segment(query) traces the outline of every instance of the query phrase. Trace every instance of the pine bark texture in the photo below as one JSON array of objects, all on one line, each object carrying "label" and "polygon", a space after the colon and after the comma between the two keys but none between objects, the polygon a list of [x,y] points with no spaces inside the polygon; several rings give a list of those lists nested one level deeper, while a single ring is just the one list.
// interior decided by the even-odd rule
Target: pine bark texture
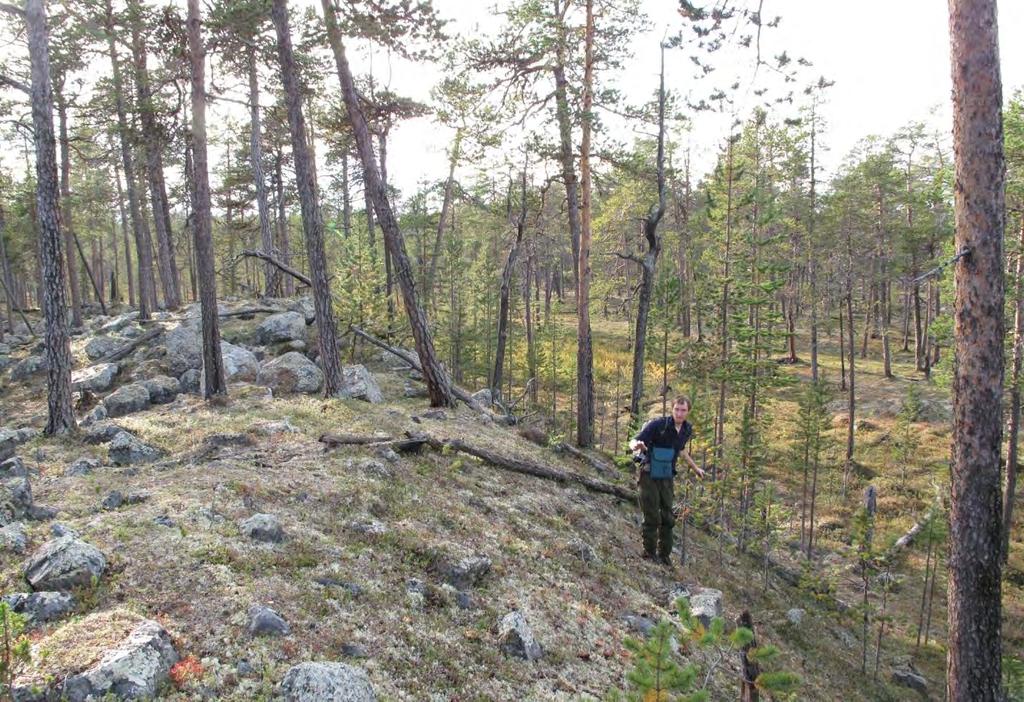
[{"label": "pine bark texture", "polygon": [[955,162],[955,250],[970,252],[955,265],[953,417],[949,554],[947,686],[951,702],[985,702],[1001,700],[1001,543],[1000,458],[1002,426],[1001,415],[1004,363],[1004,299],[1003,250],[1005,166],[1003,150],[1002,99],[995,0],[949,0],[953,101],[953,139]]},{"label": "pine bark texture", "polygon": [[274,0],[271,13],[278,39],[277,46],[292,141],[293,157],[302,215],[310,277],[313,284],[313,296],[318,328],[320,365],[325,377],[323,394],[327,397],[339,396],[343,387],[343,376],[338,344],[336,323],[333,314],[329,280],[327,276],[323,218],[320,208],[314,169],[308,143],[305,119],[302,111],[300,89],[291,39],[287,5],[286,0]]},{"label": "pine bark texture", "polygon": [[72,362],[66,312],[67,303],[60,223],[59,198],[55,137],[53,125],[53,101],[51,89],[47,23],[43,0],[28,0],[25,8],[31,69],[31,95],[37,182],[37,218],[39,229],[43,284],[42,304],[45,322],[48,415],[45,433],[49,435],[74,432],[77,428],[72,406],[71,375]]},{"label": "pine bark texture", "polygon": [[79,329],[82,325],[81,290],[74,258],[72,210],[70,192],[70,163],[69,142],[67,124],[67,105],[62,96],[58,94],[57,98],[60,144],[61,148],[60,190],[62,202],[62,224],[70,294],[72,315],[72,326]]},{"label": "pine bark texture", "polygon": [[1016,489],[1018,451],[1017,447],[1021,414],[1021,394],[1020,387],[1022,367],[1024,367],[1024,217],[1020,226],[1019,251],[1016,265],[1015,288],[1015,305],[1012,372],[1010,386],[1010,409],[1007,424],[1006,480],[1003,500],[1003,521],[1001,551],[1002,564],[1007,564],[1010,539],[1013,521],[1013,511]]},{"label": "pine bark texture", "polygon": [[329,0],[323,0],[326,29],[335,59],[337,71],[351,126],[364,171],[364,182],[383,232],[387,249],[390,253],[419,358],[422,366],[422,371],[432,406],[454,406],[455,400],[450,380],[435,350],[426,314],[418,299],[411,265],[407,255],[403,238],[388,200],[385,185],[377,166],[373,152],[371,138],[365,118],[362,112],[333,8]]},{"label": "pine bark texture", "polygon": [[221,353],[212,239],[211,201],[208,168],[205,116],[205,48],[202,42],[199,0],[188,0],[187,30],[191,65],[192,149],[192,175],[194,198],[193,231],[195,258],[201,306],[204,374],[204,397],[208,399],[214,396],[227,394],[225,371]]},{"label": "pine bark texture", "polygon": [[594,28],[593,1],[586,0],[585,63],[582,109],[581,168],[581,205],[578,285],[577,297],[578,317],[577,378],[577,445],[583,449],[594,444],[594,421],[595,409],[592,337],[590,319],[590,301],[591,265],[590,260],[591,238],[592,194],[590,164],[591,126],[592,118],[590,114],[593,100]]}]

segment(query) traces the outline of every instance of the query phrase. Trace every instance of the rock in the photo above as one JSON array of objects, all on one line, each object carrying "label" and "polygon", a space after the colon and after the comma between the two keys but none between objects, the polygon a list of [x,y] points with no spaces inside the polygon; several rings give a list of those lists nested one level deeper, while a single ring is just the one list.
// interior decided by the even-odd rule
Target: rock
[{"label": "rock", "polygon": [[121,431],[112,440],[108,448],[108,457],[113,464],[118,466],[142,464],[153,462],[163,455],[161,451],[144,443],[126,431]]},{"label": "rock", "polygon": [[310,296],[304,296],[294,299],[290,299],[285,303],[288,310],[296,312],[302,315],[306,324],[312,324],[315,320],[316,315],[314,302]]},{"label": "rock", "polygon": [[346,461],[346,467],[350,469],[354,469],[367,474],[373,477],[386,480],[392,478],[392,473],[384,464],[377,460],[370,458],[360,458]]},{"label": "rock", "polygon": [[689,588],[682,584],[677,583],[670,588],[667,599],[667,607],[673,612],[677,612],[677,601],[681,598],[689,600],[691,596]]},{"label": "rock", "polygon": [[109,442],[118,434],[123,432],[131,434],[128,431],[112,423],[96,423],[88,428],[83,434],[83,439],[85,443],[95,445]]},{"label": "rock", "polygon": [[122,346],[125,342],[108,336],[96,336],[87,343],[85,347],[85,352],[88,358],[94,361],[107,356]]},{"label": "rock", "polygon": [[76,605],[75,599],[68,593],[52,591],[44,591],[29,593],[16,593],[4,596],[2,600],[8,604],[14,612],[24,616],[28,626],[36,626],[40,624],[58,619],[72,611]]},{"label": "rock", "polygon": [[17,554],[22,554],[26,551],[28,542],[26,529],[23,523],[19,521],[11,523],[4,527],[0,528],[0,550],[6,550],[11,551]]},{"label": "rock", "polygon": [[404,384],[403,395],[407,398],[425,398],[429,396],[428,392],[424,384],[408,380],[406,380]]},{"label": "rock", "polygon": [[443,567],[442,571],[445,578],[451,585],[459,590],[464,590],[475,586],[491,571],[492,563],[490,559],[478,556],[465,558],[453,565]]},{"label": "rock", "polygon": [[133,324],[126,326],[120,330],[120,334],[127,339],[134,339],[142,335],[144,331],[140,325],[136,324]]},{"label": "rock", "polygon": [[363,588],[356,584],[329,577],[316,577],[313,581],[324,587],[335,587],[347,591],[351,596],[356,597],[363,593]]},{"label": "rock", "polygon": [[34,504],[29,510],[28,518],[38,521],[44,521],[52,519],[58,514],[58,509],[51,507],[46,507]]},{"label": "rock", "polygon": [[366,535],[382,535],[387,533],[387,527],[380,521],[371,519],[363,521],[352,521],[346,524],[347,529],[354,532]]},{"label": "rock", "polygon": [[78,459],[65,471],[64,475],[69,477],[87,475],[91,473],[100,466],[100,462],[94,458],[83,457]]},{"label": "rock", "polygon": [[577,537],[575,537],[569,541],[568,546],[569,552],[577,557],[584,562],[590,564],[597,563],[599,558],[594,548],[583,540]]},{"label": "rock", "polygon": [[138,319],[140,315],[139,311],[135,310],[115,317],[100,326],[98,332],[102,334],[114,333],[119,331],[130,325]]},{"label": "rock", "polygon": [[915,671],[910,669],[898,669],[893,671],[892,676],[893,683],[913,689],[922,695],[927,697],[928,691],[928,684],[926,678]]},{"label": "rock", "polygon": [[222,341],[221,350],[226,380],[238,382],[243,381],[250,382],[255,381],[259,371],[259,363],[254,354],[246,348]]},{"label": "rock", "polygon": [[654,621],[646,617],[629,613],[623,615],[623,620],[629,629],[646,637],[650,636],[656,625]]},{"label": "rock", "polygon": [[443,409],[435,408],[423,412],[421,416],[428,419],[443,421],[448,419],[447,413]]},{"label": "rock", "polygon": [[386,461],[393,464],[399,462],[400,458],[398,454],[390,447],[384,447],[378,451],[378,455]]},{"label": "rock", "polygon": [[260,367],[256,382],[261,385],[265,385],[271,388],[276,395],[282,393],[316,393],[322,386],[324,379],[322,371],[304,355],[295,351],[291,351],[263,363]]},{"label": "rock", "polygon": [[101,576],[105,570],[107,565],[105,556],[94,546],[69,535],[49,541],[32,555],[25,571],[25,576],[33,590],[67,590],[77,586],[87,587],[92,585],[93,579]]},{"label": "rock", "polygon": [[98,663],[91,668],[67,679],[62,692],[70,702],[83,702],[111,695],[119,699],[153,698],[162,684],[167,680],[170,669],[178,660],[178,655],[174,648],[169,634],[158,622],[144,619],[116,648],[107,651]]},{"label": "rock", "polygon": [[104,405],[102,404],[97,404],[79,423],[80,427],[88,427],[108,419],[108,414]]},{"label": "rock", "polygon": [[71,376],[72,390],[79,392],[85,390],[96,393],[102,393],[110,390],[119,371],[118,365],[114,363],[102,363],[79,370],[73,371]]},{"label": "rock", "polygon": [[0,480],[6,480],[19,477],[24,477],[28,475],[28,471],[24,464],[23,460],[19,456],[14,456],[0,463]]},{"label": "rock", "polygon": [[155,517],[153,521],[160,526],[164,526],[169,528],[173,528],[177,526],[176,522],[166,515],[160,515]]},{"label": "rock", "polygon": [[[128,373],[128,377],[131,382],[136,382],[143,381],[158,376],[166,375],[169,371],[167,363],[163,359],[157,358],[149,358],[131,368]],[[165,349],[157,347],[152,353],[166,353]]]},{"label": "rock", "polygon": [[17,477],[0,482],[0,524],[6,525],[16,520],[27,518],[31,516],[31,509],[33,505],[33,500],[30,483],[27,476]]},{"label": "rock", "polygon": [[786,618],[791,625],[798,626],[801,624],[806,611],[800,608],[790,608],[786,614]]},{"label": "rock", "polygon": [[488,388],[485,388],[472,394],[471,399],[480,405],[485,408],[490,407],[493,401],[492,391]]},{"label": "rock", "polygon": [[251,539],[267,543],[281,543],[285,538],[285,534],[277,517],[273,515],[260,513],[252,516],[241,523],[240,528],[243,534]]},{"label": "rock", "polygon": [[305,662],[290,668],[285,674],[280,685],[280,690],[285,702],[376,702],[377,698],[367,675],[362,669],[338,662]]},{"label": "rock", "polygon": [[542,654],[542,648],[536,640],[526,619],[519,611],[507,613],[500,621],[498,635],[500,648],[507,655],[522,658],[529,661],[538,660]]},{"label": "rock", "polygon": [[202,366],[202,342],[198,318],[182,322],[182,323],[164,334],[164,343],[166,350],[166,358],[169,369],[172,375],[179,376],[191,369],[200,370]]},{"label": "rock", "polygon": [[150,402],[154,404],[165,404],[174,400],[181,391],[181,386],[178,380],[167,376],[161,375],[139,382],[149,392]]},{"label": "rock", "polygon": [[109,418],[114,418],[134,413],[150,407],[150,395],[148,389],[140,383],[132,383],[121,387],[106,397],[102,402]]},{"label": "rock", "polygon": [[114,490],[107,495],[102,502],[102,508],[106,510],[114,510],[121,506],[124,502],[124,496],[120,491]]},{"label": "rock", "polygon": [[200,392],[200,383],[202,375],[201,370],[192,368],[187,370],[179,376],[179,383],[181,391],[186,393],[197,394]]},{"label": "rock", "polygon": [[290,628],[283,618],[274,610],[261,605],[255,605],[250,608],[249,613],[250,620],[249,629],[250,634],[254,636],[287,636],[290,632]]},{"label": "rock", "polygon": [[31,355],[13,365],[10,374],[10,381],[20,381],[25,379],[36,373],[46,369],[47,363],[45,356],[41,355]]},{"label": "rock", "polygon": [[362,365],[343,366],[343,378],[342,397],[364,400],[374,404],[383,402],[383,396],[374,376]]},{"label": "rock", "polygon": [[269,436],[279,433],[298,433],[299,431],[295,426],[291,424],[288,419],[275,421],[266,421],[260,422],[252,426],[252,430],[256,433],[265,436]]},{"label": "rock", "polygon": [[287,311],[268,316],[257,327],[255,338],[258,344],[267,345],[279,342],[302,341],[306,340],[306,321],[304,315],[294,311]]},{"label": "rock", "polygon": [[75,538],[80,538],[79,534],[76,530],[61,523],[56,523],[52,525],[50,530],[54,537],[58,538],[66,536],[71,536]]},{"label": "rock", "polygon": [[360,644],[354,643],[346,643],[341,646],[339,650],[343,656],[351,658],[369,658],[369,653],[366,647]]},{"label": "rock", "polygon": [[0,428],[0,461],[6,461],[13,456],[17,447],[25,443],[37,435],[38,431],[34,429],[25,427],[27,428],[16,429]]},{"label": "rock", "polygon": [[723,616],[723,593],[719,590],[708,588],[702,588],[690,598],[690,604],[691,614],[701,622],[705,628],[710,627],[712,619]]}]

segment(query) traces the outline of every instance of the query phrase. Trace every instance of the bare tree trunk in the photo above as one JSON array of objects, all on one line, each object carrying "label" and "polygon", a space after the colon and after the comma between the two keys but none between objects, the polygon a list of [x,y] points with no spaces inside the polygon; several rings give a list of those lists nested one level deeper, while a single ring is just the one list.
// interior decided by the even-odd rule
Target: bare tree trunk
[{"label": "bare tree trunk", "polygon": [[77,428],[72,406],[71,377],[72,360],[66,314],[66,295],[60,224],[59,197],[51,86],[47,23],[43,0],[27,0],[25,11],[31,68],[31,95],[37,183],[37,211],[40,239],[40,252],[44,293],[42,302],[45,324],[48,417],[44,432],[48,435],[76,432]]},{"label": "bare tree trunk", "polygon": [[557,43],[555,60],[552,70],[555,83],[556,115],[559,131],[559,152],[567,202],[571,247],[573,259],[573,273],[575,288],[579,288],[581,222],[580,217],[580,203],[577,178],[574,166],[572,142],[572,123],[569,106],[567,80],[565,74],[565,44],[567,40],[564,17],[571,3],[567,0],[554,0],[554,13],[559,23],[559,38]]},{"label": "bare tree trunk", "polygon": [[454,172],[460,156],[463,131],[461,127],[456,133],[449,159],[449,171],[445,186],[441,209],[428,273],[424,291],[428,304],[433,298],[434,285],[437,267],[441,252],[441,245],[445,220],[452,203],[452,197],[454,182]]},{"label": "bare tree trunk", "polygon": [[59,131],[61,150],[60,188],[62,203],[61,222],[63,226],[64,242],[71,302],[72,318],[71,323],[74,328],[82,327],[81,291],[74,256],[73,215],[70,194],[70,157],[67,124],[67,105],[61,89],[55,91],[57,100]]},{"label": "bare tree trunk", "polygon": [[[5,227],[5,216],[1,203],[0,206],[0,275],[2,278],[4,293],[7,331],[13,332],[13,317],[15,302],[13,293],[14,289],[14,284],[6,249],[6,245],[3,234]],[[0,327],[0,332],[2,332],[2,327]]]},{"label": "bare tree trunk", "polygon": [[496,351],[490,386],[492,397],[500,403],[502,396],[502,378],[510,317],[510,294],[511,284],[518,252],[521,245],[525,227],[526,213],[526,172],[524,168],[521,183],[521,210],[516,226],[516,237],[508,253],[502,272],[499,294],[498,326]]},{"label": "bare tree trunk", "polygon": [[124,191],[122,187],[119,167],[115,160],[114,168],[118,199],[118,206],[120,217],[120,226],[124,245],[129,302],[129,306],[135,307],[136,301],[133,266],[130,247],[130,241],[128,233],[128,215],[124,205],[125,199]]},{"label": "bare tree trunk", "polygon": [[593,356],[590,316],[590,301],[591,265],[590,260],[591,238],[592,196],[590,158],[593,88],[593,57],[595,29],[594,25],[593,0],[586,0],[585,63],[582,106],[582,128],[580,174],[581,182],[579,268],[577,297],[578,319],[577,376],[577,445],[582,448],[591,447],[593,443],[595,406],[594,391]]},{"label": "bare tree trunk", "polygon": [[1007,430],[1006,481],[1004,494],[1001,556],[1003,564],[1007,564],[1010,537],[1013,523],[1013,509],[1015,500],[1018,454],[1018,440],[1021,410],[1021,394],[1020,387],[1022,366],[1024,366],[1024,213],[1022,213],[1019,240],[1019,249],[1016,266],[1015,289],[1015,307],[1012,373],[1010,385],[1010,407]]},{"label": "bare tree trunk", "polygon": [[313,166],[309,149],[295,61],[292,48],[286,0],[274,0],[271,13],[278,39],[277,44],[291,133],[297,185],[299,191],[310,276],[313,283],[313,294],[319,334],[320,364],[325,376],[324,395],[328,397],[339,396],[343,388],[343,377],[338,345],[336,324],[333,314],[323,235],[323,224]]},{"label": "bare tree trunk", "polygon": [[848,423],[843,487],[844,495],[846,490],[853,462],[855,421],[855,356],[854,333],[852,321],[852,290],[848,289],[846,297],[848,344],[849,360],[848,407]]},{"label": "bare tree trunk", "polygon": [[205,48],[202,41],[199,0],[188,0],[187,30],[191,69],[192,142],[194,199],[193,208],[193,235],[201,305],[204,372],[204,399],[228,393],[221,350],[217,309],[216,283],[213,259],[210,186],[208,177],[205,105]]},{"label": "bare tree trunk", "polygon": [[[249,45],[247,53],[247,62],[250,122],[250,158],[256,195],[260,230],[260,241],[263,252],[276,257],[278,253],[275,246],[271,227],[266,184],[263,169],[262,141],[260,119],[258,76],[255,45]],[[264,286],[263,291],[265,296],[276,296],[280,294],[281,277],[278,269],[268,262],[264,262]]]},{"label": "bare tree trunk", "polygon": [[372,196],[373,203],[384,234],[385,243],[391,254],[406,310],[432,405],[437,406],[453,406],[455,401],[450,381],[435,351],[426,314],[419,302],[403,238],[388,200],[386,191],[374,158],[370,135],[363,115],[345,53],[344,47],[330,0],[323,0],[323,6],[328,37],[334,53],[338,75],[349,118],[364,170],[364,181]]},{"label": "bare tree trunk", "polygon": [[[283,155],[279,149],[275,156],[274,163],[275,169],[274,176],[277,210],[277,233],[281,258],[286,265],[291,265],[290,254],[289,226],[284,196],[284,189],[282,169]],[[294,296],[295,290],[294,284],[291,278],[285,277],[283,281],[283,292],[286,297]]]},{"label": "bare tree trunk", "polygon": [[[728,324],[731,253],[732,225],[732,209],[734,174],[733,163],[734,139],[730,133],[727,149],[726,243],[725,241],[723,286],[720,316],[720,363],[723,370],[728,363],[729,349]],[[723,377],[719,384],[719,394],[715,430],[715,453],[716,465],[721,462],[724,456],[725,432],[725,410],[727,387],[727,380]]]},{"label": "bare tree trunk", "polygon": [[950,702],[993,702],[1003,699],[1001,676],[1001,506],[1000,493],[1001,406],[1004,368],[1004,296],[1003,253],[1005,165],[1003,152],[1002,99],[995,0],[949,0],[953,93],[955,176],[955,250],[970,252],[955,266],[953,418],[949,555],[947,684]]}]

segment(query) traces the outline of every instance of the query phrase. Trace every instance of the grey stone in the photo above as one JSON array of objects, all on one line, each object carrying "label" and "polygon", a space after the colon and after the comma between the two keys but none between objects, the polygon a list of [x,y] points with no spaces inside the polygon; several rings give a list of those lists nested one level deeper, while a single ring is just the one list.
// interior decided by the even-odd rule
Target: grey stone
[{"label": "grey stone", "polygon": [[160,515],[154,518],[154,523],[163,526],[170,528],[173,528],[177,526],[175,521],[170,518],[166,515]]},{"label": "grey stone", "polygon": [[254,354],[246,348],[222,341],[221,349],[226,381],[243,381],[250,382],[255,381],[259,371],[259,363]]},{"label": "grey stone", "polygon": [[623,620],[629,629],[646,637],[650,636],[656,625],[654,621],[649,618],[631,613],[623,614]]},{"label": "grey stone", "polygon": [[341,646],[339,650],[343,656],[351,658],[369,658],[369,653],[366,647],[360,644],[354,643],[346,643]]},{"label": "grey stone", "polygon": [[478,556],[465,558],[453,565],[444,568],[445,579],[454,587],[460,590],[464,590],[475,586],[491,571],[492,563],[490,559]]},{"label": "grey stone", "polygon": [[198,319],[185,321],[164,334],[164,344],[166,351],[166,358],[169,369],[172,374],[179,377],[188,370],[193,369],[199,370],[202,366],[202,342]]},{"label": "grey stone", "polygon": [[29,517],[33,503],[30,481],[26,475],[21,477],[13,478],[0,482],[0,524],[8,524],[16,520],[23,519]]},{"label": "grey stone", "polygon": [[45,356],[41,355],[31,355],[13,365],[10,374],[10,381],[20,381],[46,369],[47,363]]},{"label": "grey stone", "polygon": [[709,627],[713,618],[721,617],[723,614],[723,594],[720,590],[709,588],[702,588],[695,594],[691,596],[690,601],[691,614],[699,620],[705,628]]},{"label": "grey stone", "polygon": [[114,510],[121,506],[124,502],[124,496],[120,491],[114,490],[109,493],[104,499],[101,506],[106,510]]},{"label": "grey stone", "polygon": [[115,333],[129,326],[139,318],[140,312],[136,310],[115,317],[101,325],[98,330],[99,333],[104,334]]},{"label": "grey stone", "polygon": [[180,375],[179,379],[179,383],[181,391],[186,393],[197,394],[200,392],[200,383],[202,375],[201,370],[193,368],[187,370]]},{"label": "grey stone", "polygon": [[569,551],[578,558],[586,563],[591,564],[597,563],[599,560],[597,553],[593,547],[580,538],[575,537],[570,540],[568,545]]},{"label": "grey stone", "polygon": [[0,462],[0,480],[5,480],[20,477],[24,477],[28,475],[28,471],[24,464],[23,460],[17,455]]},{"label": "grey stone", "polygon": [[240,528],[243,534],[251,539],[268,543],[279,543],[284,540],[285,534],[277,517],[270,514],[259,513],[252,516],[241,523]]},{"label": "grey stone", "polygon": [[65,476],[78,476],[87,475],[91,473],[100,466],[100,462],[95,459],[87,457],[81,457],[75,461],[65,472]]},{"label": "grey stone", "polygon": [[372,520],[352,521],[346,524],[347,529],[354,532],[366,535],[382,535],[387,533],[387,528],[381,521],[370,519]]},{"label": "grey stone", "polygon": [[113,363],[102,363],[79,370],[73,371],[71,378],[73,392],[86,390],[96,393],[106,392],[112,387],[119,370],[118,364]]},{"label": "grey stone", "polygon": [[922,695],[927,697],[928,689],[928,683],[925,677],[913,670],[909,669],[898,669],[893,671],[892,676],[893,683],[913,689]]},{"label": "grey stone", "polygon": [[76,530],[61,523],[56,523],[52,525],[50,530],[54,537],[58,538],[66,536],[71,536],[75,538],[80,538],[80,534]]},{"label": "grey stone", "polygon": [[96,423],[88,428],[83,434],[83,440],[88,444],[99,444],[106,443],[110,441],[121,432],[131,433],[113,423]]},{"label": "grey stone", "polygon": [[472,394],[471,399],[480,405],[485,408],[490,407],[493,401],[492,391],[488,388],[485,388]]},{"label": "grey stone", "polygon": [[516,611],[506,614],[499,623],[498,635],[500,648],[507,655],[522,658],[529,661],[538,660],[542,655],[542,647],[536,640],[526,619],[520,612]]},{"label": "grey stone", "polygon": [[256,669],[246,660],[243,659],[237,663],[236,668],[237,675],[244,677],[256,674]]},{"label": "grey stone", "polygon": [[149,379],[143,380],[139,383],[149,391],[150,402],[154,404],[165,404],[173,401],[181,391],[181,385],[177,379],[161,375]]},{"label": "grey stone", "polygon": [[33,520],[40,521],[46,521],[54,518],[58,513],[58,509],[51,507],[46,507],[36,504],[34,504],[29,508],[28,517]]},{"label": "grey stone", "polygon": [[131,324],[124,327],[120,330],[120,334],[127,339],[133,339],[142,335],[144,331],[140,325],[136,324]]},{"label": "grey stone", "polygon": [[283,618],[273,609],[260,605],[255,605],[250,608],[249,613],[250,620],[249,629],[250,634],[254,636],[287,636],[290,632],[290,628]]},{"label": "grey stone", "polygon": [[114,465],[122,466],[148,463],[156,460],[163,454],[159,450],[144,443],[131,434],[125,431],[121,431],[111,441],[108,448],[108,457]]},{"label": "grey stone", "polygon": [[280,685],[280,690],[285,702],[376,702],[376,695],[366,673],[362,669],[339,662],[305,662],[290,668],[285,674]]},{"label": "grey stone", "polygon": [[94,407],[80,422],[80,427],[88,427],[105,420],[108,418],[108,414],[104,405],[101,403]]},{"label": "grey stone", "polygon": [[384,464],[377,460],[363,457],[365,458],[353,459],[346,461],[346,467],[360,471],[376,478],[385,479],[389,479],[393,476],[391,472]]},{"label": "grey stone", "polygon": [[270,315],[261,322],[257,328],[255,338],[257,343],[265,345],[281,342],[288,342],[296,340],[306,340],[306,321],[304,315],[294,311],[287,311]]},{"label": "grey stone", "polygon": [[115,648],[107,651],[93,667],[68,679],[62,691],[70,702],[83,702],[111,695],[118,699],[152,699],[162,684],[167,680],[170,669],[178,660],[178,654],[174,649],[169,633],[156,621],[146,620],[137,625],[124,641]]},{"label": "grey stone", "polygon": [[363,592],[363,588],[357,584],[329,577],[316,577],[313,581],[324,587],[332,587],[341,589],[347,591],[351,596],[355,597],[360,596]]},{"label": "grey stone", "polygon": [[669,590],[667,600],[667,606],[673,613],[677,611],[677,602],[680,598],[689,600],[691,596],[690,589],[686,586],[677,582]]},{"label": "grey stone", "polygon": [[792,625],[797,626],[801,624],[806,611],[800,608],[792,608],[787,611],[786,616],[787,621]]},{"label": "grey stone", "polygon": [[302,354],[294,350],[263,363],[260,367],[257,379],[257,383],[271,388],[276,393],[313,393],[318,392],[323,383],[325,377],[319,367]]},{"label": "grey stone", "polygon": [[1,599],[11,607],[13,611],[25,617],[27,625],[34,626],[61,618],[73,610],[76,605],[75,599],[69,593],[53,591],[43,591],[30,593],[16,593],[5,596]]},{"label": "grey stone", "polygon": [[423,418],[441,421],[447,420],[448,416],[444,409],[436,408],[425,411],[421,414]]},{"label": "grey stone", "polygon": [[303,296],[298,298],[288,300],[286,304],[287,309],[298,313],[303,316],[304,321],[307,325],[313,323],[316,315],[314,303],[310,296]]},{"label": "grey stone", "polygon": [[121,387],[106,397],[103,402],[108,417],[114,418],[134,413],[150,407],[150,395],[148,389],[140,383],[131,383]]},{"label": "grey stone", "polygon": [[392,449],[390,447],[386,447],[378,452],[378,455],[386,461],[393,464],[398,462],[400,459],[399,455]]},{"label": "grey stone", "polygon": [[94,361],[102,358],[108,355],[123,345],[124,341],[107,336],[96,336],[87,343],[85,347],[85,352],[88,358]]},{"label": "grey stone", "polygon": [[466,592],[460,591],[456,593],[456,603],[459,608],[463,610],[472,610],[475,606],[475,602],[472,596]]},{"label": "grey stone", "polygon": [[405,380],[403,393],[405,398],[424,398],[429,396],[428,392],[424,384],[408,380]]},{"label": "grey stone", "polygon": [[28,542],[27,536],[27,532],[23,523],[19,521],[0,528],[0,550],[8,550],[18,554],[22,554],[26,551]]},{"label": "grey stone", "polygon": [[343,366],[343,378],[342,397],[364,400],[374,404],[383,402],[383,396],[374,376],[362,364]]},{"label": "grey stone", "polygon": [[16,429],[0,428],[0,461],[5,461],[13,456],[17,447],[27,442],[38,434],[38,429],[27,428]]},{"label": "grey stone", "polygon": [[25,571],[25,576],[33,590],[67,590],[77,586],[90,586],[94,578],[100,577],[106,569],[106,557],[95,547],[70,535],[49,541],[32,555]]}]

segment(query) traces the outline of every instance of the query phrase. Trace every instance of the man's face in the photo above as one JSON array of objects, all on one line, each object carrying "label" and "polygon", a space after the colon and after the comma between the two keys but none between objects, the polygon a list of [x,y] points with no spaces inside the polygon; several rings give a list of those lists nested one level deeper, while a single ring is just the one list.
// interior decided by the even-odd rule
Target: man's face
[{"label": "man's face", "polygon": [[688,405],[684,403],[678,403],[673,405],[672,411],[674,420],[676,424],[680,424],[687,419],[690,409]]}]

